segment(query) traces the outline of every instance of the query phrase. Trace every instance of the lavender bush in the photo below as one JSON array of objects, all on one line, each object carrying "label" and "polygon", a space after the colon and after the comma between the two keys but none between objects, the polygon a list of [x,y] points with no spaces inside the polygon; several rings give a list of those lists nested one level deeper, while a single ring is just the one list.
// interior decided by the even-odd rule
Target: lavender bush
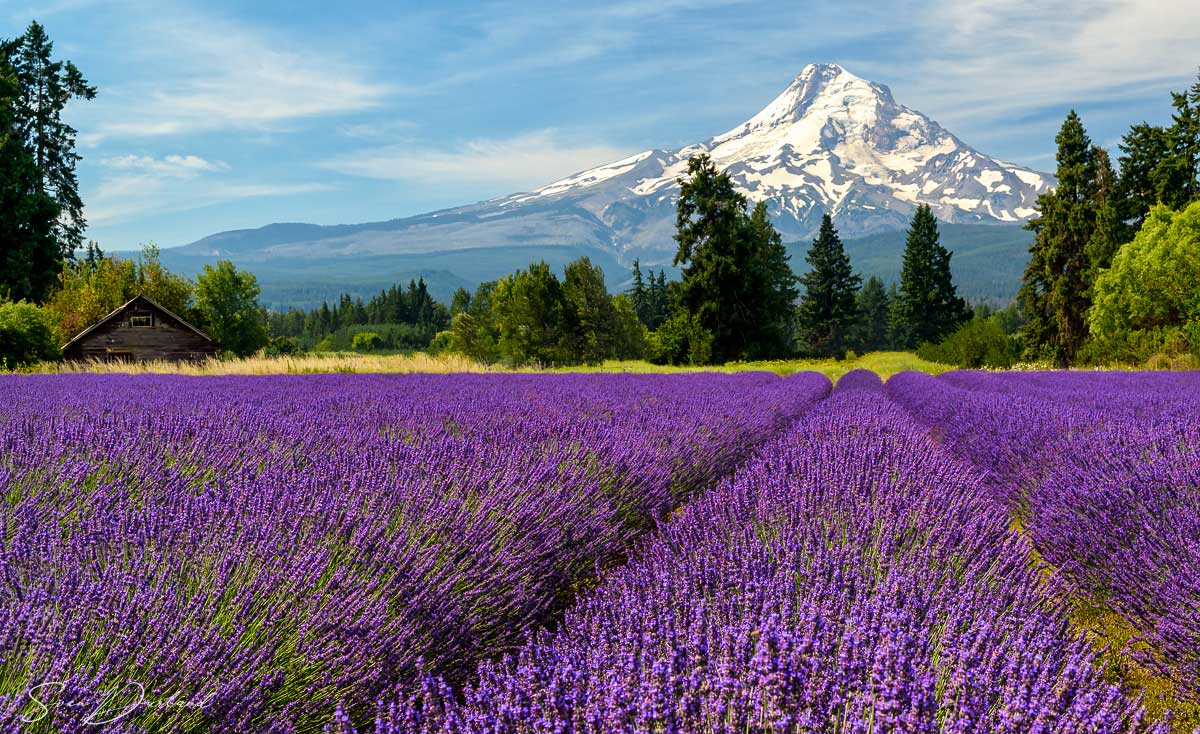
[{"label": "lavender bush", "polygon": [[631,542],[696,489],[723,475],[757,445],[829,392],[829,380],[813,374],[787,379],[750,373],[736,376],[342,376],[209,378],[89,376],[7,378],[0,389],[0,607],[0,724],[4,730],[89,732],[108,717],[104,731],[296,731],[320,729],[339,700],[370,703],[432,673],[462,682],[478,662],[512,647],[532,628],[551,619],[582,584],[622,557]]},{"label": "lavender bush", "polygon": [[[696,500],[573,609],[556,632],[537,633],[517,653],[480,667],[480,680],[458,697],[444,681],[426,677],[424,691],[380,705],[373,730],[389,734],[467,732],[1145,732],[1137,707],[1096,672],[1090,647],[1071,632],[1063,606],[1045,593],[1039,570],[1025,540],[1009,531],[1007,511],[987,498],[981,473],[940,449],[906,413],[883,397],[877,377],[851,373],[832,396],[761,452],[733,478]],[[342,715],[327,731],[353,732],[352,718]]]}]

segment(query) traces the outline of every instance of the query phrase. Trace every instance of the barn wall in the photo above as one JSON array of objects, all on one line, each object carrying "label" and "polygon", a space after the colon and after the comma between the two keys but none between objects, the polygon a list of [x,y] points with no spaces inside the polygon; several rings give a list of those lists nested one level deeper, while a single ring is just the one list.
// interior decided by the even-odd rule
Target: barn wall
[{"label": "barn wall", "polygon": [[[164,360],[180,361],[200,359],[217,351],[215,344],[164,313],[139,304],[135,304],[100,326],[73,345],[64,354],[64,358],[77,360],[96,359],[124,359],[133,361]],[[130,327],[130,316],[153,316],[153,327]]]}]

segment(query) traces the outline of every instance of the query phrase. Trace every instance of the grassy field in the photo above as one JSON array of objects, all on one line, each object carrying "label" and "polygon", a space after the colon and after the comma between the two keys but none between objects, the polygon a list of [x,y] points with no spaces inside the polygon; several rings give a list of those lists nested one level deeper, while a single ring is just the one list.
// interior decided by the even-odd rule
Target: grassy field
[{"label": "grassy field", "polygon": [[210,360],[198,363],[146,362],[79,362],[45,363],[29,371],[40,373],[168,373],[198,375],[352,373],[405,373],[564,372],[657,373],[768,371],[783,375],[804,371],[821,372],[835,381],[849,371],[860,368],[874,371],[884,379],[902,371],[915,370],[936,374],[953,368],[948,366],[926,361],[909,352],[877,352],[846,360],[785,360],[729,363],[721,366],[693,367],[660,366],[643,361],[608,361],[599,365],[546,369],[531,367],[514,370],[496,365],[485,365],[457,355],[432,356],[422,353],[407,355],[366,355],[351,353],[315,353],[299,356],[257,357],[235,360]]}]

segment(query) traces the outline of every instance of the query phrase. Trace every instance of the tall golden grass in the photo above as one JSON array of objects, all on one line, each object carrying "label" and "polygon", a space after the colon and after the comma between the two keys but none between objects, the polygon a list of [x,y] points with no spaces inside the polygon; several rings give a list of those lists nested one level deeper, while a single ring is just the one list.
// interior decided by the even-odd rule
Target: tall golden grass
[{"label": "tall golden grass", "polygon": [[210,359],[202,362],[182,363],[159,361],[137,362],[117,362],[95,361],[44,363],[24,371],[39,373],[68,374],[72,373],[133,374],[236,375],[355,373],[405,374],[410,373],[444,373],[555,372],[662,373],[768,371],[783,375],[804,371],[820,372],[835,380],[849,371],[860,368],[874,371],[884,378],[905,370],[916,370],[936,374],[953,368],[923,360],[908,352],[878,352],[840,361],[829,359],[737,362],[714,366],[662,366],[643,361],[608,361],[601,364],[555,368],[528,366],[514,369],[499,365],[486,365],[459,355],[447,354],[370,355],[351,353],[312,353],[295,356],[258,356],[228,360]]}]

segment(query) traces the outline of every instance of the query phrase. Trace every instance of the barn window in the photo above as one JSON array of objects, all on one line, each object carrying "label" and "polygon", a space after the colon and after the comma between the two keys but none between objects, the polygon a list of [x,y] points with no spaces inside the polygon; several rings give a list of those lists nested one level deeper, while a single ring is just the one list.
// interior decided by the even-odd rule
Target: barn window
[{"label": "barn window", "polygon": [[148,328],[153,326],[153,320],[151,315],[145,315],[141,316],[130,316],[130,326],[135,327]]}]

